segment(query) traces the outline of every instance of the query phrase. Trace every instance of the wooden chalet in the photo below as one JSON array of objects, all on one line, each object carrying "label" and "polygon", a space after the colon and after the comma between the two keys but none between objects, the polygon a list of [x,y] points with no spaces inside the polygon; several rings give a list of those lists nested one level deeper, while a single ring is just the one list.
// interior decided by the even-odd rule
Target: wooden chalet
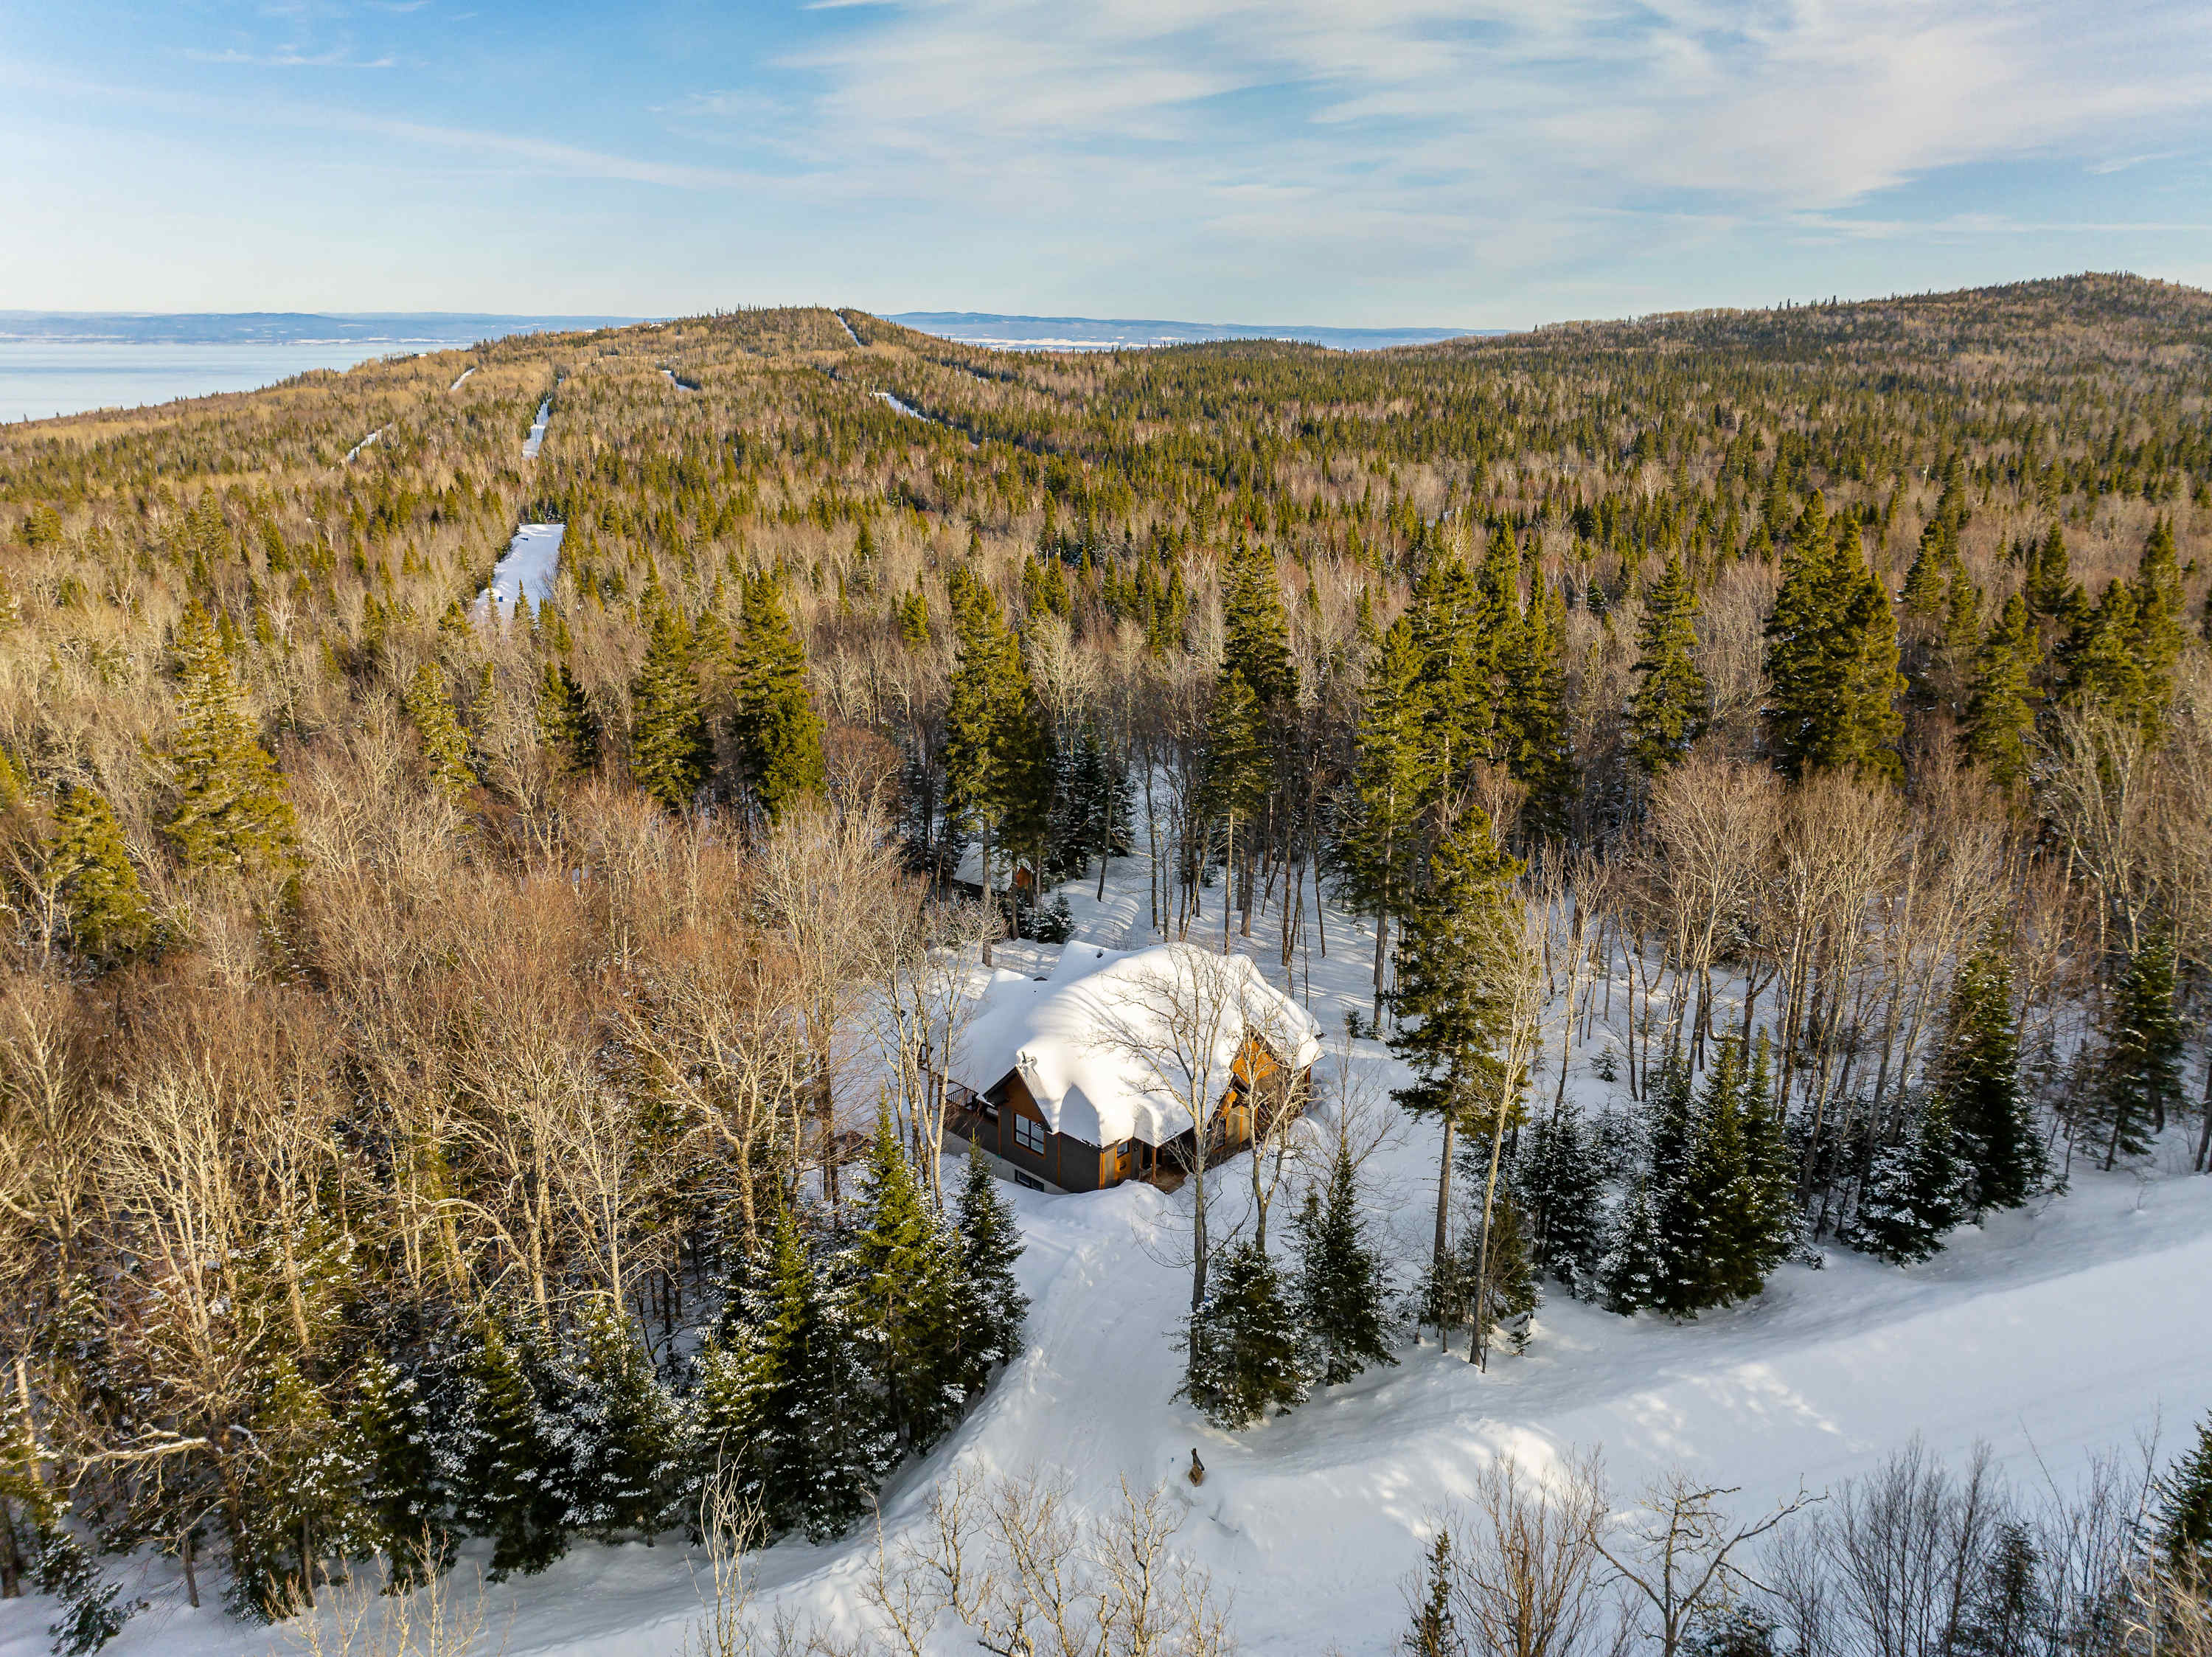
[{"label": "wooden chalet", "polygon": [[[1071,942],[1054,972],[1042,981],[999,973],[959,1045],[946,1083],[948,1149],[975,1142],[1022,1174],[1069,1192],[1091,1191],[1133,1179],[1178,1180],[1194,1163],[1199,1129],[1160,1074],[1168,1065],[1131,1051],[1160,991],[1181,966],[1174,952],[1195,950],[1182,943],[1126,953]],[[1248,1147],[1276,1111],[1301,1109],[1319,1046],[1319,1027],[1296,1000],[1267,984],[1249,960],[1205,956],[1206,970],[1244,974],[1223,1018],[1212,1070],[1227,1080],[1206,1123],[1208,1167]]]}]

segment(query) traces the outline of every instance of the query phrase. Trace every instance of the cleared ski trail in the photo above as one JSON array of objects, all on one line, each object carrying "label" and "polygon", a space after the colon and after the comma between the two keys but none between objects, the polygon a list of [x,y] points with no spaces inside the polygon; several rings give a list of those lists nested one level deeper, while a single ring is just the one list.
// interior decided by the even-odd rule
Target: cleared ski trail
[{"label": "cleared ski trail", "polygon": [[541,402],[530,431],[522,446],[522,457],[527,460],[534,460],[539,454],[550,423],[551,400],[550,395]]}]

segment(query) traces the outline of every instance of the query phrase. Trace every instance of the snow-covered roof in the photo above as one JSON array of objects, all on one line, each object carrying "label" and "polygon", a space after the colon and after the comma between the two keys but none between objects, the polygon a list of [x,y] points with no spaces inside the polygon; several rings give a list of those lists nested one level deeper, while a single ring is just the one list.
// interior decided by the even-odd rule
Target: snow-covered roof
[{"label": "snow-covered roof", "polygon": [[[1211,1038],[1210,1090],[1217,1100],[1230,1086],[1231,1063],[1251,1033],[1274,1047],[1292,1046],[1292,1068],[1304,1069],[1321,1056],[1320,1026],[1295,999],[1268,984],[1249,957],[1217,955],[1188,944],[1168,943],[1130,952],[1071,941],[1048,978],[1038,982],[1004,970],[995,973],[960,1042],[952,1069],[956,1079],[980,1092],[1017,1070],[1051,1128],[1092,1144],[1107,1146],[1133,1137],[1158,1147],[1194,1126],[1190,1112],[1176,1096],[1188,1087],[1177,1028],[1202,1027]],[[1200,1020],[1176,1019],[1170,1010],[1177,1002],[1218,1009]]]}]

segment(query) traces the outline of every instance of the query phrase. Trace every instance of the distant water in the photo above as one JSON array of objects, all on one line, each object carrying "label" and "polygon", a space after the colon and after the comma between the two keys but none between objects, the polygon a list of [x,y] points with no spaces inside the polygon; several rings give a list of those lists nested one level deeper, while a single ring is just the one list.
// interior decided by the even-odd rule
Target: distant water
[{"label": "distant water", "polygon": [[167,344],[0,340],[0,420],[36,419],[109,407],[129,408],[183,398],[259,388],[312,369],[344,369],[390,352],[447,348],[434,344],[368,344],[362,342],[215,344]]}]

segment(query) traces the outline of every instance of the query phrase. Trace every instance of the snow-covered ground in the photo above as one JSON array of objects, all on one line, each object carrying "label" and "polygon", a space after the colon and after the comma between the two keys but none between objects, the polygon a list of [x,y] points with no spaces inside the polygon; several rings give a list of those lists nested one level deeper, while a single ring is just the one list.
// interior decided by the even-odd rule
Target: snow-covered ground
[{"label": "snow-covered ground", "polygon": [[362,451],[380,439],[382,435],[382,429],[370,432],[349,451],[344,459],[345,464],[350,464]]},{"label": "snow-covered ground", "polygon": [[[2170,1160],[2139,1175],[2076,1173],[2071,1191],[1965,1234],[1929,1264],[1899,1270],[1832,1247],[1824,1269],[1785,1266],[1756,1302],[1684,1324],[1619,1318],[1554,1293],[1541,1310],[1526,1355],[1496,1355],[1486,1374],[1427,1345],[1248,1434],[1223,1435],[1172,1399],[1180,1363],[1170,1343],[1188,1301],[1188,1270],[1172,1258],[1188,1200],[1139,1185],[1081,1197],[1007,1188],[1022,1220],[1030,1344],[943,1447],[884,1491],[887,1531],[915,1523],[933,1482],[957,1465],[990,1472],[1064,1472],[1079,1502],[1104,1512],[1124,1481],[1165,1484],[1186,1515],[1176,1545],[1235,1592],[1235,1622],[1249,1651],[1382,1657],[1404,1623],[1400,1582],[1415,1568],[1424,1519],[1462,1495],[1486,1459],[1508,1451],[1536,1467],[1569,1449],[1600,1448],[1624,1505],[1645,1478],[1675,1466],[1740,1489],[1740,1512],[1868,1471],[1917,1433],[1948,1459],[1984,1440],[2019,1482],[2070,1481],[2087,1454],[2162,1426],[2170,1447],[2212,1405],[2212,1179],[2191,1178]],[[491,1641],[517,1657],[638,1657],[673,1652],[699,1608],[691,1557],[671,1538],[657,1547],[580,1545],[543,1576],[492,1587]],[[1372,935],[1354,918],[1329,914],[1330,956],[1310,961],[1310,1007],[1330,1039],[1316,1081],[1318,1130],[1342,1074],[1389,1118],[1387,1090],[1401,1075],[1378,1042],[1340,1043],[1346,1011],[1369,1008]],[[853,1626],[874,1537],[865,1532],[827,1547],[786,1540],[758,1558],[763,1591],[801,1616]],[[1367,1164],[1371,1209],[1408,1270],[1425,1247],[1437,1150],[1433,1129],[1402,1126]],[[188,1612],[166,1567],[137,1590],[155,1603],[112,1648],[122,1657],[202,1657],[285,1647],[212,1611]],[[1103,905],[1085,881],[1064,888],[1082,941],[1122,947],[1147,941],[1144,863],[1117,862]],[[43,1605],[0,1605],[0,1657],[42,1650]],[[1571,1091],[1589,1110],[1626,1092],[1591,1075],[1584,1047],[1571,1071]],[[1245,1162],[1216,1171],[1217,1224],[1237,1214]],[[1051,966],[1055,946],[1006,944],[1000,965],[1033,974]],[[1270,981],[1282,982],[1273,928],[1255,923],[1252,948]],[[1194,1446],[1210,1470],[1202,1489],[1180,1477]],[[947,1632],[945,1653],[973,1648]],[[1201,920],[1193,940],[1218,940]]]},{"label": "snow-covered ground", "polygon": [[488,600],[498,606],[503,614],[512,611],[518,595],[528,597],[533,607],[543,604],[552,594],[565,525],[558,523],[526,523],[520,526],[506,553],[496,562],[489,587],[479,597],[480,603]]},{"label": "snow-covered ground", "polygon": [[536,459],[542,446],[550,417],[550,399],[549,396],[541,402],[532,425],[522,448],[522,454],[524,459]]},{"label": "snow-covered ground", "polygon": [[449,393],[458,391],[463,383],[477,370],[474,366],[464,370],[461,374],[449,387]]},{"label": "snow-covered ground", "polygon": [[863,347],[863,343],[842,312],[833,310],[832,314],[847,333],[853,344],[856,347]]}]

